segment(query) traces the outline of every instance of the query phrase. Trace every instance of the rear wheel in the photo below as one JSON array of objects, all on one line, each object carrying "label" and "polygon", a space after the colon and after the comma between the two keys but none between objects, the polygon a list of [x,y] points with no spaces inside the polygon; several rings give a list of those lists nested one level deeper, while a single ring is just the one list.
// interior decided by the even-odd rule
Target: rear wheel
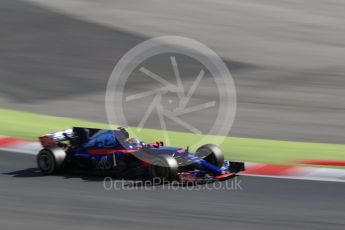
[{"label": "rear wheel", "polygon": [[154,158],[151,162],[149,167],[150,175],[155,181],[156,179],[161,180],[161,182],[171,181],[177,178],[178,168],[178,164],[176,160],[171,156],[167,155],[162,155]]},{"label": "rear wheel", "polygon": [[37,165],[43,174],[48,175],[55,173],[63,164],[66,156],[65,150],[58,148],[52,148],[50,149],[45,149],[41,150],[37,156]]},{"label": "rear wheel", "polygon": [[224,155],[222,151],[217,145],[211,144],[207,144],[198,148],[195,154],[197,156],[201,158],[210,163],[219,167],[222,167],[224,163]]}]

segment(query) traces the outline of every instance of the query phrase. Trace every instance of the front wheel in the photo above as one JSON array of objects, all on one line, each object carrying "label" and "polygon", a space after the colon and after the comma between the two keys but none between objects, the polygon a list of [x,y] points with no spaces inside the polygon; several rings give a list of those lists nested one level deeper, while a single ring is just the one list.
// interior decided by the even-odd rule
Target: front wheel
[{"label": "front wheel", "polygon": [[207,144],[198,148],[195,154],[197,156],[214,165],[220,167],[222,167],[224,163],[224,156],[223,152],[217,145],[211,144]]},{"label": "front wheel", "polygon": [[48,175],[55,173],[63,165],[66,155],[65,151],[63,149],[57,148],[52,148],[50,149],[45,149],[41,150],[37,156],[37,165],[43,174]]},{"label": "front wheel", "polygon": [[171,181],[177,178],[178,168],[178,164],[176,160],[176,159],[171,156],[167,155],[162,155],[154,158],[151,162],[149,168],[150,176],[155,180],[157,179],[162,180],[161,182]]}]

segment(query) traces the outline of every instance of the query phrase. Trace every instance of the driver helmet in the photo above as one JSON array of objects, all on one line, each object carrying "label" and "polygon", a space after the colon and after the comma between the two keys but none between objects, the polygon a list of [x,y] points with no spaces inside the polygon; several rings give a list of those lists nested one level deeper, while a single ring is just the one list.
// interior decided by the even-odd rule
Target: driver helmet
[{"label": "driver helmet", "polygon": [[136,138],[128,138],[128,140],[127,140],[130,145],[132,145],[136,146],[140,145],[140,141]]}]

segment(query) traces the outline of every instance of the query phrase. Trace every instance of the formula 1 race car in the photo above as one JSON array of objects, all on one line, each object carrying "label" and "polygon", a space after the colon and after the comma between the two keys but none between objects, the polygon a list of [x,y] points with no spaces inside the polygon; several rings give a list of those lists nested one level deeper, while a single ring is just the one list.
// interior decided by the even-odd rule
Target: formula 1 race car
[{"label": "formula 1 race car", "polygon": [[41,136],[39,139],[43,147],[37,156],[37,164],[39,169],[46,175],[52,174],[59,171],[66,170],[73,170],[104,174],[118,178],[127,178],[154,179],[158,178],[162,181],[178,181],[182,183],[224,180],[232,177],[237,173],[244,170],[244,163],[238,162],[230,162],[224,160],[224,155],[220,148],[212,144],[203,145],[194,153],[189,152],[188,148],[169,147],[165,146],[163,142],[158,141],[153,144],[147,144],[135,138],[129,138],[129,134],[125,128],[119,128],[116,130],[105,130],[90,128],[73,127],[75,128]]}]

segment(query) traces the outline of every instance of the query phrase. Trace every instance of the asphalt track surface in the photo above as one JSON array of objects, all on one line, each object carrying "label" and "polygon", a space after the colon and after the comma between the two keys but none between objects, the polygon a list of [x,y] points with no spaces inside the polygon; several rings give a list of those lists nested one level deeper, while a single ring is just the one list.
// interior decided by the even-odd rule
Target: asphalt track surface
[{"label": "asphalt track surface", "polygon": [[181,188],[173,190],[156,187],[145,191],[140,187],[133,186],[126,189],[108,191],[104,189],[102,178],[78,175],[41,176],[35,169],[35,156],[16,153],[2,152],[0,154],[0,215],[1,229],[87,229],[242,229],[330,229],[343,229],[345,225],[345,218],[343,196],[345,189],[344,183],[249,177],[241,176],[237,178],[242,189],[235,190],[231,189],[220,190],[212,189],[188,190]]},{"label": "asphalt track surface", "polygon": [[[344,90],[345,34],[343,28],[345,21],[343,13],[344,5],[343,1],[306,1],[297,3],[293,1],[214,1],[179,1],[150,1],[144,4],[140,1],[73,1],[32,1],[2,0],[0,6],[0,24],[2,29],[0,39],[0,95],[0,106],[20,110],[106,122],[104,103],[104,98],[106,83],[115,64],[124,53],[140,42],[158,35],[181,35],[196,39],[209,46],[222,56],[233,75],[238,95],[238,109],[231,135],[247,137],[320,142],[343,143],[345,139],[344,100]],[[142,116],[137,114],[145,108],[145,103],[140,102],[127,114],[130,125],[137,125]],[[206,129],[213,123],[212,119],[204,119],[198,114],[193,114],[187,119],[195,121],[197,126]],[[201,89],[196,99],[200,101],[212,97],[215,89],[206,87]],[[134,81],[133,91],[146,89],[147,85],[139,81]],[[166,67],[160,62],[152,63],[158,72],[166,72]],[[159,128],[154,116],[148,123],[146,127]],[[186,74],[186,84],[190,83],[195,76]],[[187,131],[178,125],[172,124],[171,129]],[[212,117],[212,111],[204,111],[203,116]],[[31,2],[38,2],[43,5],[36,5]]]}]

